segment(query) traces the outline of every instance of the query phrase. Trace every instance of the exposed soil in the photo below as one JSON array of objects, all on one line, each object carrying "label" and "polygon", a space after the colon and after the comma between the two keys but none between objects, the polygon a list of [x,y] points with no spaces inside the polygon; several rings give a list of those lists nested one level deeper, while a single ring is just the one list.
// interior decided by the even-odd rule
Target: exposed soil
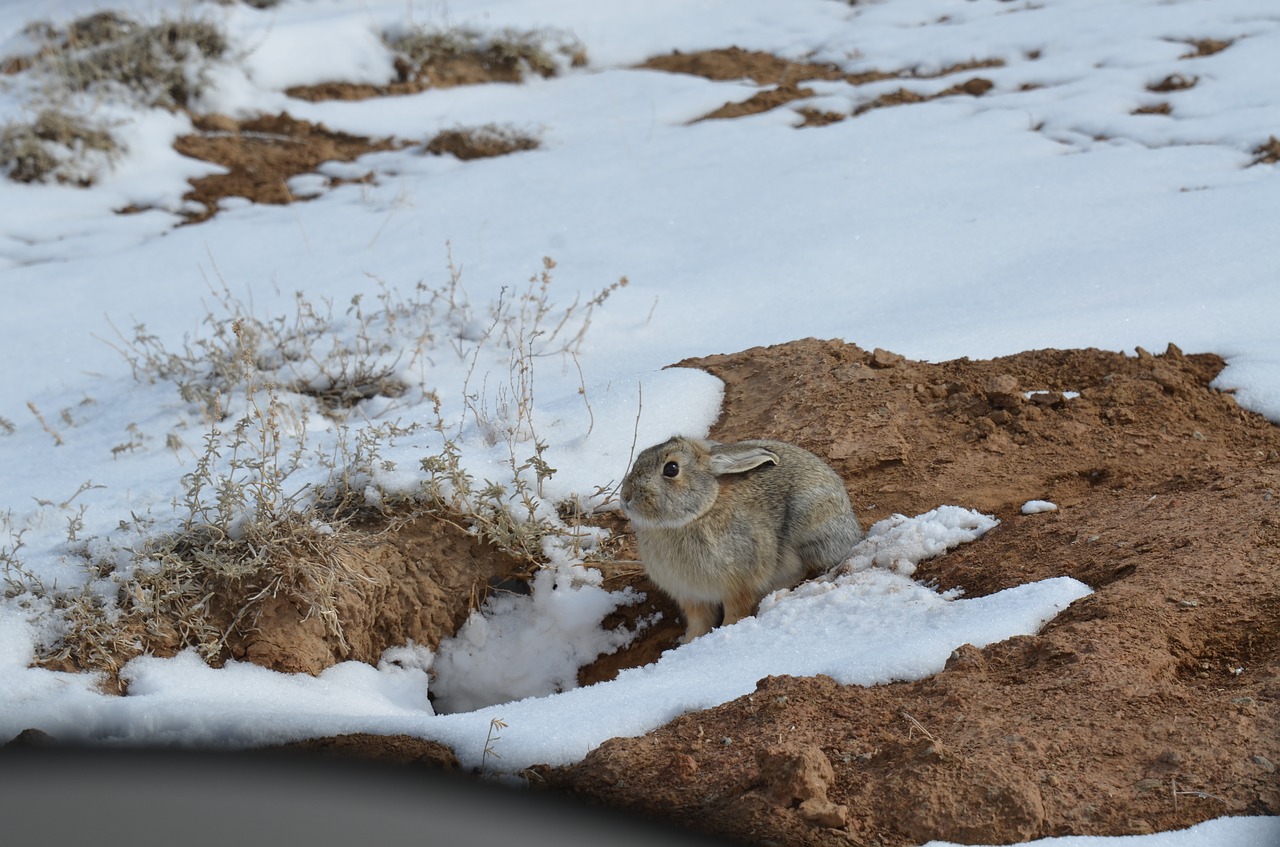
[{"label": "exposed soil", "polygon": [[[538,139],[493,127],[461,127],[443,131],[425,142],[385,138],[373,139],[339,133],[281,114],[241,122],[222,115],[192,116],[197,132],[179,139],[174,146],[182,154],[224,165],[230,172],[193,180],[185,199],[198,203],[204,210],[186,215],[186,223],[202,222],[217,213],[219,199],[235,196],[262,203],[282,204],[310,198],[293,195],[286,182],[293,177],[313,172],[325,161],[350,162],[367,153],[421,144],[426,152],[451,154],[463,159],[497,156],[538,147]],[[694,75],[713,80],[750,80],[763,89],[742,101],[728,103],[692,121],[746,117],[796,103],[797,127],[823,127],[881,108],[921,103],[952,96],[981,97],[995,88],[993,80],[975,75],[942,90],[925,93],[909,86],[912,80],[937,79],[1005,65],[999,58],[968,61],[925,73],[913,68],[890,71],[872,70],[850,75],[833,64],[790,60],[767,53],[730,47],[687,53],[677,51],[645,60],[637,68]],[[427,89],[499,82],[520,82],[528,71],[526,64],[507,58],[470,53],[438,57],[420,65],[401,58],[397,63],[398,79],[382,86],[337,81],[288,89],[287,94],[304,100],[353,100],[416,93]],[[857,86],[888,80],[901,80],[907,84],[858,104],[846,113],[803,104],[816,95],[804,82],[837,80]],[[1195,86],[1197,77],[1174,74],[1146,86],[1152,93],[1170,93]],[[1210,55],[1230,47],[1231,41],[1187,40],[1194,50],[1183,59]],[[1274,138],[1256,147],[1252,164],[1274,163],[1278,154]],[[1135,114],[1171,114],[1172,105],[1162,102],[1136,109]],[[355,179],[328,178],[326,187],[375,180],[372,170]],[[26,67],[14,59],[5,64],[5,72],[18,72]],[[141,207],[131,206],[119,210],[122,214],[143,211]],[[573,57],[574,66],[585,64],[584,54]],[[1025,82],[1020,90],[1036,89],[1037,83]]]},{"label": "exposed soil", "polygon": [[[725,411],[712,436],[727,440],[763,435],[791,440],[824,455],[843,476],[864,525],[897,512],[914,515],[946,502],[994,513],[1002,524],[980,540],[922,565],[915,578],[974,597],[1051,576],[1070,575],[1096,588],[1037,634],[955,652],[944,671],[928,680],[872,687],[842,686],[827,678],[766,678],[752,695],[681,718],[640,738],[611,739],[571,768],[531,770],[534,783],[720,835],[774,844],[915,844],[934,838],[1000,844],[1059,834],[1125,834],[1173,829],[1221,815],[1280,813],[1280,429],[1208,386],[1223,364],[1214,355],[1185,355],[1172,345],[1164,354],[1042,350],[986,361],[918,362],[844,343],[811,339],[680,363],[705,369],[726,381]],[[649,599],[618,618],[664,611],[666,620],[628,649],[582,670],[583,683],[611,678],[619,668],[653,661],[680,633],[676,610],[633,569],[621,565],[613,577],[649,590]],[[404,760],[403,741],[367,736],[307,743],[351,755]],[[1057,512],[1023,516],[1020,505],[1032,498],[1058,503]],[[620,560],[634,556],[625,536]],[[621,518],[605,517],[625,533]]]},{"label": "exposed soil", "polygon": [[442,638],[458,630],[470,610],[479,606],[491,586],[522,572],[527,566],[446,522],[426,515],[391,534],[378,533],[366,544],[355,547],[356,566],[370,580],[358,590],[344,591],[339,610],[342,626],[341,640],[326,629],[324,622],[282,595],[267,602],[252,624],[236,631],[229,644],[231,656],[282,671],[316,673],[340,661],[355,660],[376,664],[385,649],[410,641],[434,649]]},{"label": "exposed soil", "polygon": [[[936,838],[962,842],[1007,843],[1052,835],[1142,833],[1176,828],[1225,814],[1280,814],[1280,499],[1280,430],[1207,386],[1222,364],[1215,356],[1123,355],[1095,350],[1033,351],[991,361],[926,364],[837,342],[807,341],[682,363],[708,369],[728,385],[723,417],[712,435],[727,440],[765,434],[798,442],[829,458],[844,477],[864,522],[952,502],[995,513],[1003,524],[982,539],[922,565],[916,578],[977,596],[1053,575],[1072,575],[1097,589],[1035,635],[955,652],[945,671],[928,680],[866,688],[838,685],[827,677],[762,679],[756,693],[705,712],[686,715],[640,739],[611,739],[574,766],[539,774],[546,783],[596,800],[751,841],[796,844],[913,844]],[[1030,498],[1055,501],[1059,511],[1023,517],[1019,506]]]},{"label": "exposed soil", "polygon": [[[404,56],[397,56],[395,63],[397,78],[386,85],[358,84],[336,81],[285,89],[289,96],[314,102],[328,100],[360,100],[375,97],[409,95],[432,89],[499,82],[520,83],[530,72],[547,78],[555,73],[553,65],[527,62],[517,50],[495,46],[485,49],[477,45],[471,49],[432,51],[423,62],[415,62]],[[583,67],[588,62],[585,50],[577,48],[570,57],[571,67]]]},{"label": "exposed soil", "polygon": [[[982,68],[1000,67],[1005,63],[1000,59],[978,60],[950,66],[933,73],[923,74],[913,70],[886,72],[878,70],[849,74],[832,64],[787,60],[768,53],[735,47],[687,53],[678,51],[646,60],[638,68],[694,75],[717,81],[749,79],[758,85],[771,87],[740,102],[731,102],[693,121],[743,117],[772,110],[792,102],[813,97],[816,92],[798,83],[815,80],[830,81],[840,80],[855,86],[892,79],[933,79]],[[925,94],[904,88],[863,103],[851,113],[856,116],[876,108],[915,103],[961,94],[980,96],[995,86],[990,80],[976,77],[937,93]],[[847,115],[803,107],[797,110],[803,119],[799,126],[825,126],[843,119]]]},{"label": "exposed soil", "polygon": [[518,64],[495,64],[478,55],[468,54],[445,58],[420,66],[402,59],[396,60],[397,79],[383,85],[335,81],[288,88],[285,93],[294,98],[314,102],[334,100],[351,101],[390,96],[401,96],[419,93],[428,89],[497,82],[517,83],[523,79],[523,71]]},{"label": "exposed soil", "polygon": [[1253,152],[1257,158],[1250,165],[1263,164],[1274,164],[1280,161],[1280,139],[1275,136],[1270,136],[1267,142],[1258,146]]},{"label": "exposed soil", "polygon": [[435,155],[452,155],[461,160],[496,157],[516,152],[535,149],[541,145],[539,139],[515,130],[494,125],[488,125],[483,127],[461,128],[441,131],[425,145],[425,152]]},{"label": "exposed soil", "polygon": [[[228,197],[242,197],[256,203],[287,204],[299,199],[289,189],[287,181],[297,175],[314,172],[323,162],[334,161],[350,162],[367,153],[393,149],[404,145],[391,139],[371,139],[330,130],[323,125],[293,118],[287,113],[238,121],[221,114],[193,117],[196,133],[177,138],[174,148],[181,154],[228,167],[228,173],[215,174],[190,180],[193,188],[183,198],[203,205],[205,212],[189,215],[188,223],[203,221],[217,213],[219,200]],[[344,180],[330,179],[329,185],[340,184]],[[371,172],[362,179],[373,179]]]},{"label": "exposed soil", "polygon": [[[181,154],[225,166],[229,171],[189,180],[193,188],[183,198],[201,205],[204,210],[186,215],[185,223],[203,222],[217,213],[221,199],[237,196],[254,202],[279,205],[310,199],[318,194],[296,195],[288,186],[288,180],[300,175],[314,173],[325,162],[352,162],[365,154],[420,145],[423,152],[439,155],[450,154],[464,160],[498,156],[539,147],[539,139],[522,132],[497,125],[455,128],[441,131],[425,142],[386,138],[371,138],[333,131],[323,125],[293,118],[287,112],[240,121],[220,114],[192,116],[196,132],[176,139],[175,148]],[[325,189],[351,183],[372,183],[376,177],[372,170],[354,178],[325,177]],[[127,207],[122,214],[143,211],[140,207]]]}]

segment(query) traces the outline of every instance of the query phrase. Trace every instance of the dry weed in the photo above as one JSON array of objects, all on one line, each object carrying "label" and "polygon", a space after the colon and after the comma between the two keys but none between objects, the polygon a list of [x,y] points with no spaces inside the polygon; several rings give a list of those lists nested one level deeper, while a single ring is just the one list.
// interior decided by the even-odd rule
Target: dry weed
[{"label": "dry weed", "polygon": [[460,127],[439,132],[424,147],[425,152],[437,155],[450,154],[461,160],[467,160],[500,156],[515,152],[535,149],[540,146],[540,139],[513,127],[487,124],[474,127]]},{"label": "dry weed", "polygon": [[85,119],[56,108],[45,108],[29,123],[11,123],[0,129],[0,167],[11,180],[27,183],[50,181],[88,185],[94,181],[91,163],[95,157],[110,162],[119,152],[119,145],[106,129],[91,124]]},{"label": "dry weed", "polygon": [[[251,630],[265,603],[282,597],[308,616],[320,617],[333,641],[344,644],[339,602],[371,584],[351,552],[404,522],[426,515],[454,524],[537,568],[548,561],[549,545],[581,553],[596,546],[602,531],[576,521],[570,527],[544,498],[543,483],[554,474],[533,424],[535,363],[553,355],[574,361],[594,313],[626,279],[564,309],[551,303],[553,261],[549,259],[519,293],[504,293],[484,310],[474,309],[451,260],[448,281],[436,289],[420,284],[408,300],[383,287],[376,308],[366,309],[357,296],[343,314],[296,296],[293,315],[257,319],[225,286],[214,294],[223,311],[206,316],[207,334],[172,351],[142,326],[116,344],[141,382],[171,382],[182,398],[205,416],[209,426],[192,470],[183,477],[175,527],[159,534],[138,517],[120,528],[145,541],[126,552],[127,566],[88,558],[99,589],[60,598],[66,636],[43,657],[49,662],[117,671],[125,660],[144,651],[170,653],[192,645],[210,662],[227,658],[232,638]],[[416,490],[388,492],[378,485],[385,445],[433,430],[437,447],[421,459],[422,483]],[[391,421],[348,420],[353,405],[376,394],[391,399],[406,391],[435,410],[432,423],[403,426]],[[406,374],[430,372],[429,363],[437,356],[453,357],[468,370],[457,417],[446,416],[437,393],[422,384],[409,385]],[[476,478],[467,468],[462,432],[475,424],[487,446],[507,445],[509,472],[502,482]],[[337,424],[332,452],[322,456],[305,443],[308,398]],[[14,544],[5,555],[6,576],[24,586]],[[507,376],[491,385],[482,370],[506,359]],[[102,581],[115,585],[115,597],[102,597]]]},{"label": "dry weed", "polygon": [[63,49],[48,52],[42,60],[53,74],[72,92],[82,92],[98,86],[118,86],[131,91],[147,105],[171,108],[185,108],[192,104],[204,82],[208,63],[223,56],[227,49],[226,38],[213,23],[197,19],[163,19],[156,24],[144,25],[110,12],[82,18],[68,26]]},{"label": "dry weed", "polygon": [[384,33],[384,42],[401,58],[401,75],[407,79],[426,78],[434,85],[449,85],[480,81],[521,81],[527,72],[545,77],[556,75],[563,60],[576,67],[586,64],[585,50],[577,40],[568,34],[549,30],[520,31],[508,28],[492,34],[466,28],[431,28],[418,26]]}]

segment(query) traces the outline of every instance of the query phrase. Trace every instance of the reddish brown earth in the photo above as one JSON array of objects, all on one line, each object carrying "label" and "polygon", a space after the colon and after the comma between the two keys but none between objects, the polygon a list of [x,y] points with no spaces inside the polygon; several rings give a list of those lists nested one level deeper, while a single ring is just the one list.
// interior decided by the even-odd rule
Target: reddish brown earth
[{"label": "reddish brown earth", "polygon": [[[713,435],[728,440],[764,434],[796,441],[828,457],[845,478],[858,511],[869,523],[895,511],[913,515],[945,502],[996,513],[1003,524],[982,539],[923,565],[916,578],[977,596],[1050,575],[1072,575],[1097,589],[1035,635],[955,652],[945,671],[928,680],[866,688],[838,685],[829,679],[763,679],[754,694],[705,712],[687,715],[640,739],[611,739],[574,766],[541,775],[550,784],[599,801],[751,841],[796,844],[913,844],[936,838],[972,843],[1007,843],[1052,835],[1139,833],[1176,828],[1224,814],[1280,814],[1280,500],[1280,430],[1207,386],[1222,364],[1215,356],[1122,355],[1100,351],[1033,351],[988,362],[919,363],[837,342],[808,341],[683,363],[705,367],[728,384],[723,417]],[[1018,507],[1032,497],[1060,504],[1055,513],[1021,516]],[[1049,390],[1026,401],[1021,391]]]},{"label": "reddish brown earth", "polygon": [[[392,149],[404,145],[389,139],[373,139],[332,131],[323,125],[293,118],[287,113],[239,121],[220,114],[192,117],[196,132],[176,139],[175,148],[181,154],[225,166],[226,172],[190,180],[192,188],[183,198],[203,205],[206,211],[188,217],[189,224],[202,221],[217,213],[219,200],[228,197],[241,197],[256,203],[287,204],[299,199],[287,187],[287,179],[313,171],[327,161],[350,162],[367,153]],[[363,179],[370,180],[374,176],[370,172]],[[330,184],[339,184],[341,180],[330,180]]]},{"label": "reddish brown earth", "polygon": [[[718,835],[777,844],[913,844],[936,838],[962,842],[1007,843],[1052,835],[1142,833],[1176,828],[1226,814],[1280,814],[1280,443],[1280,430],[1208,385],[1223,364],[1213,355],[1041,350],[989,361],[917,362],[835,341],[809,340],[680,363],[707,369],[726,382],[724,412],[712,435],[727,440],[760,434],[795,441],[827,457],[842,475],[865,525],[896,512],[911,515],[948,503],[994,513],[1002,523],[980,540],[922,565],[915,577],[974,597],[1051,576],[1070,575],[1095,588],[1036,635],[956,651],[943,672],[927,680],[868,688],[838,685],[828,678],[767,678],[751,696],[681,718],[640,738],[612,739],[570,768],[530,770],[532,782]],[[666,611],[666,622],[627,650],[583,670],[584,683],[609,678],[620,668],[654,660],[680,633],[673,607],[637,575],[625,536],[613,577],[649,589],[649,600],[626,615]],[[367,737],[342,742],[347,754],[404,759],[404,740]],[[1058,503],[1057,512],[1022,516],[1020,505],[1033,497]]]}]

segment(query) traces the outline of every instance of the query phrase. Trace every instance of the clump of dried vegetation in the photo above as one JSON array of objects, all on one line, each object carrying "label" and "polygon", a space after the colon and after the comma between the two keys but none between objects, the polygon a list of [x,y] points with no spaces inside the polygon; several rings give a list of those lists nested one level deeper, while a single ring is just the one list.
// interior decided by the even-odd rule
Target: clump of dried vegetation
[{"label": "clump of dried vegetation", "polygon": [[565,61],[576,68],[586,64],[586,50],[577,39],[566,33],[546,29],[522,31],[509,28],[490,33],[463,27],[439,28],[417,26],[384,32],[383,40],[398,56],[401,77],[405,79],[425,79],[434,85],[453,85],[479,81],[497,81],[520,82],[528,72],[545,77],[554,76]]},{"label": "clump of dried vegetation", "polygon": [[93,168],[89,163],[97,156],[109,161],[119,153],[119,145],[109,132],[76,115],[54,108],[45,108],[29,123],[16,122],[0,127],[0,166],[12,180],[25,183],[41,182],[51,180],[88,186],[93,180]]},{"label": "clump of dried vegetation", "polygon": [[223,33],[211,22],[196,18],[164,19],[148,25],[116,12],[104,11],[79,18],[62,28],[44,20],[28,25],[24,34],[39,46],[33,55],[8,60],[6,69],[32,77],[39,105],[31,122],[13,121],[0,128],[0,170],[18,182],[54,181],[84,185],[93,184],[98,167],[111,162],[122,149],[107,127],[83,117],[84,108],[74,105],[75,98],[91,93],[96,99],[120,97],[151,107],[182,109],[190,107],[206,83],[209,66],[229,49]]},{"label": "clump of dried vegetation", "polygon": [[162,19],[153,24],[143,24],[117,12],[104,11],[75,20],[63,30],[44,21],[30,25],[28,31],[45,44],[32,66],[44,70],[67,90],[77,93],[104,86],[125,88],[147,105],[169,108],[186,108],[192,103],[205,83],[209,64],[225,55],[228,46],[224,35],[215,24],[198,18]]},{"label": "clump of dried vegetation", "polygon": [[[346,592],[360,593],[371,581],[352,552],[425,515],[453,523],[536,569],[547,562],[550,546],[582,553],[600,540],[598,530],[568,525],[543,498],[543,483],[554,474],[533,423],[534,365],[549,356],[575,360],[594,313],[626,280],[622,279],[590,298],[560,308],[551,302],[553,260],[523,287],[478,310],[472,305],[452,262],[447,282],[435,288],[421,282],[407,299],[384,285],[372,309],[357,296],[342,313],[297,294],[293,313],[261,320],[223,286],[205,320],[206,332],[171,350],[141,324],[114,342],[140,382],[170,385],[207,426],[171,516],[135,515],[120,524],[121,537],[134,538],[127,550],[111,540],[78,538],[74,524],[67,537],[90,568],[90,588],[65,593],[45,586],[21,564],[22,534],[12,532],[0,555],[10,598],[22,595],[49,603],[62,620],[62,636],[43,651],[42,662],[60,666],[114,671],[142,651],[169,654],[192,645],[212,663],[227,659],[229,639],[252,629],[263,605],[281,598],[322,621],[328,634],[344,644],[339,604]],[[510,461],[503,480],[479,479],[467,468],[463,430],[478,433],[485,446],[506,445]],[[382,457],[383,449],[405,438],[422,445],[417,487],[390,489],[380,481],[395,465]],[[443,357],[453,357],[466,372],[460,403],[445,404],[426,380]],[[308,444],[310,415],[325,415],[335,436],[321,444]],[[389,417],[399,404],[412,404],[416,421],[405,426]],[[434,410],[434,420],[421,421],[423,408]],[[170,434],[170,447],[183,444],[180,436]]]},{"label": "clump of dried vegetation", "polygon": [[500,156],[516,152],[537,149],[540,145],[540,139],[515,127],[493,124],[471,127],[458,127],[438,132],[425,146],[425,152],[435,155],[452,155],[461,160],[467,160]]}]

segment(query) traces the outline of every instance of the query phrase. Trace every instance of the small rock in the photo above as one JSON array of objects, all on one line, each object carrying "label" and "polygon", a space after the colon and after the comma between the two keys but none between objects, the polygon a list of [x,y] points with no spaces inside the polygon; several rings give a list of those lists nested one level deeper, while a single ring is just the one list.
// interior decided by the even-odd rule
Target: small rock
[{"label": "small rock", "polygon": [[200,117],[200,128],[207,132],[229,133],[234,134],[239,132],[239,123],[233,118],[223,113],[211,113]]},{"label": "small rock", "polygon": [[1181,381],[1176,373],[1164,367],[1157,366],[1152,369],[1151,374],[1154,381],[1164,389],[1171,392],[1176,390],[1179,386]]},{"label": "small rock", "polygon": [[675,776],[684,780],[692,779],[699,769],[697,762],[692,756],[686,753],[682,753],[675,755],[671,763],[671,771]]},{"label": "small rock", "polygon": [[1276,769],[1275,764],[1265,756],[1258,754],[1252,756],[1250,760],[1251,762],[1260,767],[1267,773],[1274,773]]},{"label": "small rock", "polygon": [[802,802],[798,808],[799,815],[807,822],[816,826],[837,829],[847,827],[849,819],[847,805],[838,805],[826,799],[811,798]]},{"label": "small rock", "polygon": [[1013,417],[1008,410],[997,408],[992,411],[988,414],[988,418],[994,423],[1000,426],[1006,426],[1012,422]]},{"label": "small rock", "polygon": [[783,744],[762,749],[756,754],[762,782],[766,785],[771,798],[782,805],[789,806],[813,799],[826,802],[828,786],[835,780],[834,770],[826,754],[816,745]]},{"label": "small rock", "polygon": [[903,356],[878,347],[873,350],[872,354],[871,363],[873,367],[884,368],[895,367],[904,363],[907,359]]},{"label": "small rock", "polygon": [[1051,407],[1059,405],[1063,402],[1065,398],[1059,391],[1039,390],[1024,395],[1031,403],[1038,407]]},{"label": "small rock", "polygon": [[1016,408],[1022,404],[1024,399],[1017,380],[1009,374],[998,374],[988,379],[984,385],[984,393],[989,403],[994,407],[1006,409]]}]

